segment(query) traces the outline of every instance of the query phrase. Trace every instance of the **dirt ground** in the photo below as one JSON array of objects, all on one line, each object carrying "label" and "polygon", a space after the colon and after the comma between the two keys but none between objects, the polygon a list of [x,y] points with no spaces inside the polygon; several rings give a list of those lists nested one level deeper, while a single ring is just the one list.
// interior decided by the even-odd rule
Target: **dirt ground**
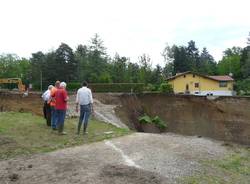
[{"label": "dirt ground", "polygon": [[36,155],[29,157],[12,159],[0,162],[0,183],[36,184],[69,183],[93,183],[98,184],[105,183],[128,184],[157,184],[178,183],[179,178],[191,175],[197,172],[202,172],[203,169],[199,162],[204,159],[217,159],[229,153],[226,147],[221,146],[221,142],[195,137],[188,137],[172,134],[165,134],[161,135],[155,134],[150,134],[136,133],[131,135],[88,145],[80,146],[44,154]]}]

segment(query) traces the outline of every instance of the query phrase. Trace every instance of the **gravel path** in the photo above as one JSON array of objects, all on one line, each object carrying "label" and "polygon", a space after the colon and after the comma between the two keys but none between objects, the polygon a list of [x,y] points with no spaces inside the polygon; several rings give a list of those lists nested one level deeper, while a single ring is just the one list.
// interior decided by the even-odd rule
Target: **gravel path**
[{"label": "gravel path", "polygon": [[202,138],[187,136],[183,136],[169,133],[165,134],[154,134],[134,133],[132,135],[82,146],[75,147],[44,154],[36,155],[30,157],[14,159],[0,162],[0,183],[16,183],[21,184],[68,183],[92,183],[96,184],[103,183],[134,184],[157,183],[161,184],[170,183],[176,183],[178,178],[190,175],[203,169],[198,161],[205,159],[217,159],[228,153],[227,149],[221,145],[221,142]]}]

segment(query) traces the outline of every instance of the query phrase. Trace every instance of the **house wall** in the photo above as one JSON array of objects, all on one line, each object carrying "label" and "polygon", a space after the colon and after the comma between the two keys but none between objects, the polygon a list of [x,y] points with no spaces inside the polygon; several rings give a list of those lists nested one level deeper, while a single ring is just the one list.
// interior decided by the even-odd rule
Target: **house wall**
[{"label": "house wall", "polygon": [[[190,93],[192,94],[199,93],[196,95],[205,95],[209,93],[213,93],[213,95],[221,95],[230,96],[232,95],[233,87],[233,83],[232,81],[228,81],[227,87],[220,87],[219,85],[219,81],[212,80],[198,75],[193,76],[193,74],[186,74],[185,77],[182,75],[174,79],[169,81],[169,82],[172,86],[175,93],[185,93],[186,89],[186,85],[188,84]],[[199,87],[197,88],[195,87],[195,83],[199,83]]]}]

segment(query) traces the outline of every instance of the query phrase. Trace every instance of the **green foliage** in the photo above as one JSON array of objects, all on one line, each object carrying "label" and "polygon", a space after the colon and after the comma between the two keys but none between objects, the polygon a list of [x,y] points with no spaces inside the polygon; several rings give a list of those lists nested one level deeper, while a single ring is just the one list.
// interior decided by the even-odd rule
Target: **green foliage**
[{"label": "green foliage", "polygon": [[142,83],[90,83],[89,86],[89,88],[91,88],[93,92],[138,92],[138,93],[143,91],[144,87],[144,84]]},{"label": "green foliage", "polygon": [[[143,92],[144,88],[144,84],[142,83],[92,83],[88,84],[89,88],[94,92]],[[71,83],[67,83],[67,90],[74,91],[72,90],[76,90],[80,88],[81,88],[81,83],[79,82],[69,82]]]},{"label": "green foliage", "polygon": [[139,122],[143,124],[152,123],[152,121],[151,117],[147,116],[149,115],[143,115],[145,116],[139,117]]},{"label": "green foliage", "polygon": [[30,79],[30,70],[31,64],[30,66],[30,61],[24,58],[20,58],[16,55],[12,54],[2,54],[4,55],[0,55],[0,78],[21,78],[24,83],[27,84],[29,83]]},{"label": "green foliage", "polygon": [[153,118],[152,118],[149,116],[145,114],[145,115],[138,118],[139,122],[139,123],[144,124],[151,124],[149,123],[155,124],[155,126],[162,130],[167,128],[167,125],[160,117],[156,116]]},{"label": "green foliage", "polygon": [[69,82],[71,83],[67,83],[67,90],[72,91],[72,90],[76,90],[80,88],[81,88],[81,83],[77,82]]},{"label": "green foliage", "polygon": [[250,78],[246,79],[240,81],[237,81],[235,84],[235,90],[236,90],[238,95],[248,95],[249,97],[250,93]]},{"label": "green foliage", "polygon": [[146,91],[150,91],[148,92],[153,91],[158,91],[159,85],[154,85],[150,83],[149,83],[145,86],[144,90]]},{"label": "green foliage", "polygon": [[165,82],[161,84],[159,89],[160,89],[161,92],[166,93],[172,93],[173,91],[173,89],[171,85],[166,82]]},{"label": "green foliage", "polygon": [[[0,55],[0,78],[15,77],[21,78],[25,84],[33,84],[33,89],[40,89],[40,81],[42,80],[43,89],[46,89],[49,84],[53,84],[57,80],[64,81],[68,83],[74,81],[81,82],[85,79],[89,83],[143,83],[147,85],[145,91],[153,91],[172,92],[171,88],[167,84],[163,83],[164,79],[181,72],[192,71],[207,75],[227,75],[231,72],[236,82],[237,91],[246,91],[248,84],[244,80],[250,77],[250,45],[244,48],[235,47],[229,48],[224,51],[224,55],[221,61],[217,64],[206,48],[200,52],[194,41],[188,42],[186,46],[181,46],[173,45],[172,47],[166,46],[162,54],[166,63],[163,69],[159,64],[152,68],[152,62],[150,56],[146,54],[141,55],[137,61],[130,61],[130,58],[117,54],[112,59],[107,53],[104,43],[97,33],[90,40],[89,45],[78,45],[75,51],[63,42],[57,49],[44,53],[40,51],[33,53],[30,59],[21,58],[12,54],[6,54]],[[123,91],[129,92],[131,88],[122,86],[121,89],[112,86],[110,90],[100,89],[97,85],[98,91],[112,91],[116,92]],[[72,88],[69,84],[69,90],[78,87],[73,84]],[[143,91],[140,89],[132,88],[135,91]]]},{"label": "green foliage", "polygon": [[218,67],[218,73],[221,75],[227,75],[231,73],[232,73],[234,78],[237,79],[241,78],[242,74],[241,73],[241,67],[240,63],[241,55],[241,49],[236,47],[231,48],[233,49],[228,49],[224,52],[224,56],[220,62],[219,60]]},{"label": "green foliage", "polygon": [[155,116],[152,120],[152,121],[158,128],[162,129],[166,129],[167,127],[166,123],[161,119],[157,116]]}]

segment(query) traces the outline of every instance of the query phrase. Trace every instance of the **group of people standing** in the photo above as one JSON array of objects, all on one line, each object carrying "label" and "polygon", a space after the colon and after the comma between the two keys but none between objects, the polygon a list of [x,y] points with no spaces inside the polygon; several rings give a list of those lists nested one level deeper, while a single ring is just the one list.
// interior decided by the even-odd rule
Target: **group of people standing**
[{"label": "group of people standing", "polygon": [[[64,128],[64,124],[67,108],[67,103],[69,99],[69,97],[66,88],[66,83],[64,82],[56,81],[55,86],[51,85],[48,86],[48,90],[43,93],[42,97],[44,101],[43,111],[47,124],[47,126],[51,126],[52,130],[58,130],[59,135],[65,135]],[[93,102],[92,93],[88,86],[87,82],[84,81],[81,88],[77,90],[76,101],[76,112],[79,112],[79,105],[80,107],[80,115],[78,124],[77,129],[77,133],[79,136],[81,128],[81,127],[83,123],[83,132],[84,134],[88,133],[86,132],[90,115],[93,111]]]}]

